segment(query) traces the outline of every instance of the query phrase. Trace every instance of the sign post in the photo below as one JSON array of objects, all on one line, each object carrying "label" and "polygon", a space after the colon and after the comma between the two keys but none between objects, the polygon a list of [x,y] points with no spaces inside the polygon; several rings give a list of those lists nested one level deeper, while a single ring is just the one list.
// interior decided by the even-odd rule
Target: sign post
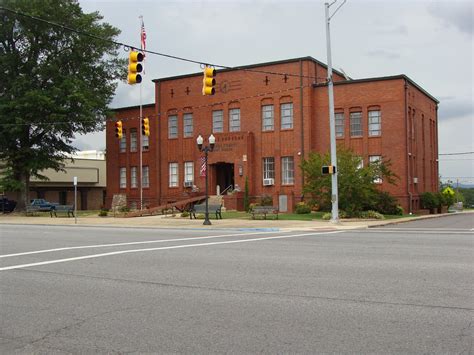
[{"label": "sign post", "polygon": [[77,176],[74,176],[73,182],[74,184],[74,210],[75,224],[77,224],[77,180],[78,182]]}]

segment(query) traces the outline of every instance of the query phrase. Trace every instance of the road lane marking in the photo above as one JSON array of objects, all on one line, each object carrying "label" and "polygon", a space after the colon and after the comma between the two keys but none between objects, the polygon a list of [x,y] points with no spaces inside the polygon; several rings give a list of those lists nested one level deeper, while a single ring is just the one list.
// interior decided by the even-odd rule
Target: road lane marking
[{"label": "road lane marking", "polygon": [[144,241],[134,242],[119,243],[107,244],[87,245],[71,247],[65,247],[50,249],[33,251],[25,252],[10,254],[0,255],[0,258],[6,258],[10,257],[27,255],[61,251],[79,249],[110,247],[131,245],[135,245],[157,243],[170,242],[190,240],[209,239],[214,238],[220,238],[237,236],[261,234],[276,233],[276,231],[258,231],[260,232],[246,233],[239,233],[219,235],[215,236],[195,237],[181,238],[161,240]]},{"label": "road lane marking", "polygon": [[175,249],[206,246],[238,243],[260,241],[264,240],[281,239],[313,235],[328,234],[342,233],[345,231],[334,231],[332,232],[324,232],[318,233],[316,232],[299,234],[280,236],[266,237],[262,238],[246,239],[227,241],[223,241],[207,243],[193,244],[189,244],[174,246],[140,249],[136,249],[112,252],[97,254],[61,259],[26,264],[16,265],[0,268],[0,271],[4,271],[42,265],[46,265],[65,262],[88,259],[124,254],[140,252]]}]

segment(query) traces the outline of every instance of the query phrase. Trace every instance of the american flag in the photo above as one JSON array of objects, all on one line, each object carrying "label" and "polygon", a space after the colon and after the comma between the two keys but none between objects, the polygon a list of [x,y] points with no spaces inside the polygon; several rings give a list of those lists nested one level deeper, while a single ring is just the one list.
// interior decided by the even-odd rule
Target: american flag
[{"label": "american flag", "polygon": [[199,168],[200,173],[200,177],[205,177],[206,175],[206,160],[205,156],[203,156],[199,158],[199,162],[200,170]]},{"label": "american flag", "polygon": [[143,52],[144,50],[146,50],[146,33],[144,24],[143,20],[143,16],[140,16],[141,20],[141,30],[140,34],[141,40],[141,51],[142,49],[143,55],[144,59],[145,57],[145,53]]}]

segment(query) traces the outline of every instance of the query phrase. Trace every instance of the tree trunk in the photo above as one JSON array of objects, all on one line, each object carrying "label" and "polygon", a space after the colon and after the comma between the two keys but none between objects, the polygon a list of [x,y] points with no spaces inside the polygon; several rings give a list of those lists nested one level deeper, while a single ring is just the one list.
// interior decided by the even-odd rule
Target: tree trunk
[{"label": "tree trunk", "polygon": [[22,188],[18,193],[18,198],[16,208],[15,210],[21,212],[26,210],[26,206],[29,205],[29,178],[30,178],[29,174],[21,174],[20,176],[20,180],[22,183]]}]

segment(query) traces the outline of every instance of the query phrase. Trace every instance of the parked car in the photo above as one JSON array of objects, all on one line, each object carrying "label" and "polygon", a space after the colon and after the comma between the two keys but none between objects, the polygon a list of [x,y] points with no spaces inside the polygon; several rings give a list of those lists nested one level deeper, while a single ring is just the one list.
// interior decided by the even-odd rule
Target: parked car
[{"label": "parked car", "polygon": [[0,214],[1,212],[5,213],[9,213],[12,212],[15,208],[17,203],[13,200],[11,200],[3,196],[0,196]]},{"label": "parked car", "polygon": [[34,199],[30,201],[30,205],[33,206],[37,206],[39,207],[39,211],[49,211],[54,210],[57,203],[53,203],[49,202],[44,199]]}]

